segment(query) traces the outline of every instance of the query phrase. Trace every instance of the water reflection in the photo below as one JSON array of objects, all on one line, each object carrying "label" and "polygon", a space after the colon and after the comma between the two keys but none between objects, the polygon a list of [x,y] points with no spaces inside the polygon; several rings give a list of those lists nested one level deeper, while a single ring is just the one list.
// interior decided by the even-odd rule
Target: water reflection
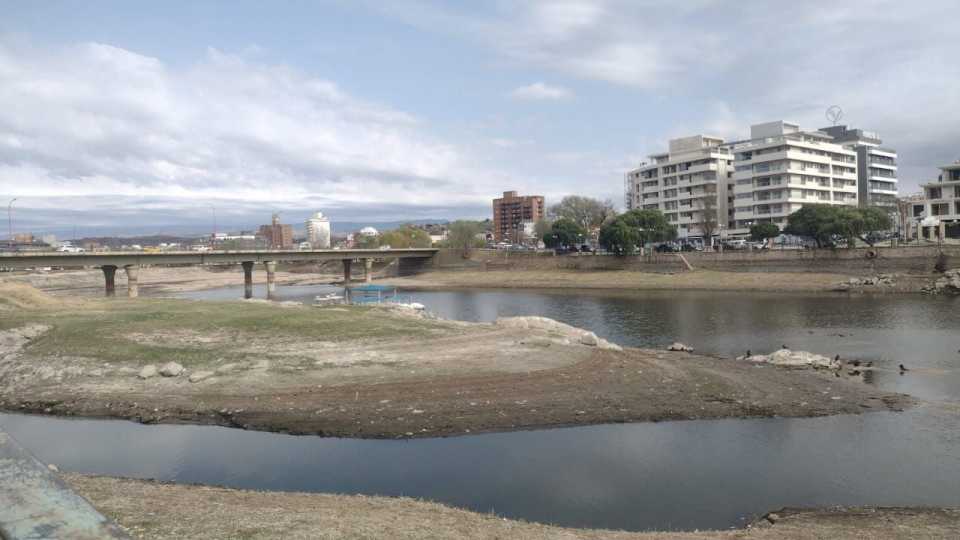
[{"label": "water reflection", "polygon": [[657,424],[615,425],[410,441],[372,441],[300,437],[197,426],[146,426],[120,421],[68,420],[0,414],[0,425],[42,458],[70,471],[225,485],[246,488],[357,493],[422,497],[483,512],[572,526],[647,529],[721,528],[739,525],[750,516],[784,505],[878,504],[885,505],[960,505],[960,448],[955,433],[945,428],[956,421],[953,415],[920,410],[902,414],[885,413],[827,418],[673,422]]}]

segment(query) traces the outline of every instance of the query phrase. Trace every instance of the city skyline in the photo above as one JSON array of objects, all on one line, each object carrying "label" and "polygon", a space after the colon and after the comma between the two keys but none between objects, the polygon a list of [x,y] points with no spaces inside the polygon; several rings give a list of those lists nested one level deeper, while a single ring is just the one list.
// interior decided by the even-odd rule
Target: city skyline
[{"label": "city skyline", "polygon": [[[677,8],[666,3],[585,2],[496,4],[466,9],[438,2],[370,3],[330,2],[277,8],[241,2],[230,6],[167,4],[143,8],[114,3],[51,2],[38,7],[9,2],[0,29],[0,193],[19,198],[15,210],[19,230],[128,228],[205,230],[212,204],[224,226],[257,223],[274,211],[296,224],[317,208],[336,221],[371,222],[489,217],[489,199],[506,190],[543,194],[550,204],[571,193],[622,202],[623,173],[665,148],[668,138],[700,132],[733,140],[746,138],[749,124],[783,118],[808,126],[825,126],[824,109],[837,103],[846,111],[841,123],[872,128],[899,151],[900,194],[909,194],[936,177],[938,166],[956,161],[960,127],[941,120],[960,103],[948,84],[960,70],[950,56],[959,39],[950,26],[960,8],[947,2],[905,6],[892,2],[812,3],[790,6],[696,2]],[[737,35],[766,36],[763,49]],[[802,28],[804,40],[789,38]]]}]

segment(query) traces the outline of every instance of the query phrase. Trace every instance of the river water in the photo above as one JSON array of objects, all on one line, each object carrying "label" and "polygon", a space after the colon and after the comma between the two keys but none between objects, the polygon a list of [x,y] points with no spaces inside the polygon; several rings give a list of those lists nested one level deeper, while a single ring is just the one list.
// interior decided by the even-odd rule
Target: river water
[{"label": "river water", "polygon": [[[481,321],[512,315],[542,315],[583,327],[621,344],[659,347],[678,339],[704,352],[729,356],[746,351],[765,352],[782,346],[873,361],[878,369],[867,383],[916,396],[929,403],[905,412],[807,419],[716,420],[597,426],[405,441],[372,441],[290,436],[205,426],[143,426],[129,422],[0,415],[0,425],[41,458],[70,471],[214,484],[248,488],[415,496],[498,515],[571,526],[640,530],[738,527],[755,515],[782,506],[821,506],[843,504],[960,506],[960,369],[960,304],[956,299],[909,296],[783,295],[700,292],[577,293],[558,291],[483,291],[403,292],[442,317]],[[307,300],[333,289],[323,286],[280,286],[279,299]],[[238,298],[243,290],[230,288],[184,294],[190,298]],[[901,362],[911,369],[902,376],[895,367]]]}]

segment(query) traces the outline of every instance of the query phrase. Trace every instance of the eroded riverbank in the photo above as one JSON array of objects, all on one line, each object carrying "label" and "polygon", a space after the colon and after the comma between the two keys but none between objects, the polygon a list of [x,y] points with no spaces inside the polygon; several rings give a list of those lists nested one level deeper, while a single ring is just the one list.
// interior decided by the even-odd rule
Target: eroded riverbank
[{"label": "eroded riverbank", "polygon": [[496,515],[475,513],[421,500],[398,498],[236,490],[217,487],[186,485],[71,474],[64,477],[81,494],[139,539],[197,538],[302,539],[327,538],[386,538],[401,539],[456,538],[472,540],[510,538],[539,539],[575,539],[662,540],[695,539],[710,540],[733,539],[757,540],[774,539],[837,539],[954,538],[960,535],[960,509],[841,507],[825,509],[784,509],[773,512],[753,523],[745,530],[682,532],[631,532],[589,529],[573,529],[501,518]]},{"label": "eroded riverbank", "polygon": [[[607,347],[581,330],[559,324],[464,323],[429,319],[381,308],[284,306],[258,302],[203,302],[140,299],[50,304],[46,301],[6,313],[3,322],[5,348],[0,366],[0,409],[58,415],[126,418],[144,422],[212,424],[291,433],[371,438],[428,437],[543,427],[684,419],[817,416],[903,409],[913,402],[908,396],[878,390],[856,377],[659,350]],[[183,369],[170,377],[143,368],[160,368],[173,361]]]}]

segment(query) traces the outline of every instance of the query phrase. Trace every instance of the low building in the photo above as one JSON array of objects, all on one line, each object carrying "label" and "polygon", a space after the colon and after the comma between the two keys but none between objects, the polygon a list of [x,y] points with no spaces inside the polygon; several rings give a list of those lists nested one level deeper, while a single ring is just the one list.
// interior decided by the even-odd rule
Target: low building
[{"label": "low building", "polygon": [[280,223],[278,214],[273,214],[271,225],[264,225],[260,226],[257,236],[261,239],[266,246],[271,249],[293,249],[293,231],[291,226]]},{"label": "low building", "polygon": [[936,181],[922,184],[923,196],[921,200],[912,202],[910,216],[912,223],[911,230],[914,234],[918,227],[923,230],[924,236],[931,237],[929,229],[937,229],[941,232],[933,234],[944,234],[948,236],[960,236],[960,160],[951,164],[940,167],[941,173]]},{"label": "low building", "polygon": [[493,199],[493,223],[494,229],[493,233],[495,242],[504,242],[523,243],[528,224],[532,224],[544,218],[545,214],[545,204],[544,197],[539,195],[519,196],[516,191],[506,191],[501,198]]},{"label": "low building", "polygon": [[329,249],[331,246],[331,228],[329,218],[324,216],[322,212],[317,212],[306,220],[305,226],[306,236],[306,241],[309,242],[314,249]]}]

